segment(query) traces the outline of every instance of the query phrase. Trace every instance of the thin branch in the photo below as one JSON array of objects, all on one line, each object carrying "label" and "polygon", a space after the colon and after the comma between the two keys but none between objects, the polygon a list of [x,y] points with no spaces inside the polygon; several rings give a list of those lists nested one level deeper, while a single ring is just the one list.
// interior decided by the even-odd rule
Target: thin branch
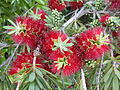
[{"label": "thin branch", "polygon": [[6,47],[15,46],[18,44],[9,45],[6,43],[0,43],[0,50],[1,50]]},{"label": "thin branch", "polygon": [[99,86],[100,81],[101,71],[103,66],[104,56],[103,54],[102,56],[100,64],[100,67],[98,73],[97,72],[98,75],[96,79],[97,86],[97,90],[100,90],[100,84]]},{"label": "thin branch", "polygon": [[20,84],[21,86],[21,81],[19,80],[17,84],[16,90],[19,90]]},{"label": "thin branch", "polygon": [[63,32],[65,28],[71,23],[85,14],[87,13],[85,11],[84,13],[85,6],[83,6],[79,12],[75,15],[62,25],[61,29]]},{"label": "thin branch", "polygon": [[13,56],[11,56],[6,60],[9,61],[5,63],[5,66],[8,62],[8,64],[5,69],[5,71],[6,71],[12,60],[16,52],[19,47],[21,42],[16,46],[16,47],[12,55]]},{"label": "thin branch", "polygon": [[31,10],[37,5],[39,4],[37,2],[36,4],[26,11],[23,15],[24,16]]},{"label": "thin branch", "polygon": [[86,84],[85,77],[83,69],[81,69],[81,75],[83,87],[83,90],[87,90]]}]

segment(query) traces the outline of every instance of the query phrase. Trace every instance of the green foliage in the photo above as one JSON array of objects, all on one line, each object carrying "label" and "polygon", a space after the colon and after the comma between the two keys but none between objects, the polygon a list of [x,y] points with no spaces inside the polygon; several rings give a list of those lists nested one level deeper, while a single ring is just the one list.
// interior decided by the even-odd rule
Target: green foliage
[{"label": "green foliage", "polygon": [[69,50],[68,49],[67,47],[69,47],[73,46],[73,43],[68,43],[69,39],[68,37],[65,41],[62,41],[60,37],[59,37],[57,41],[54,41],[54,48],[53,46],[52,50],[57,50],[59,47],[61,52],[66,51],[71,51]]},{"label": "green foliage", "polygon": [[[33,68],[33,70],[31,70],[27,73],[24,75],[20,75],[23,77],[20,81],[21,83],[20,90],[24,90],[23,89],[27,90],[31,90],[36,89],[34,90],[39,89],[37,90],[43,89],[47,89],[52,90],[53,85],[51,88],[50,84],[48,84],[49,79],[51,82],[52,83],[56,85],[54,85],[56,88],[60,86],[56,86],[58,85],[57,78],[58,77],[49,72],[43,69],[39,68]],[[24,72],[26,72],[25,70]]]}]

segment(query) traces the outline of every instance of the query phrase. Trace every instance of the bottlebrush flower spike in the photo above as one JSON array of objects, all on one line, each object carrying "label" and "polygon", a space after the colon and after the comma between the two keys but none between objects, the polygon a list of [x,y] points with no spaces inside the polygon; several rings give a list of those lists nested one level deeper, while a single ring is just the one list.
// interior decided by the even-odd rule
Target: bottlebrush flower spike
[{"label": "bottlebrush flower spike", "polygon": [[119,27],[120,25],[120,21],[119,17],[110,16],[109,14],[106,14],[102,16],[101,17],[99,20],[102,24],[103,22],[103,26],[107,26],[106,25],[110,26],[114,26]]},{"label": "bottlebrush flower spike", "polygon": [[110,15],[108,14],[104,14],[106,15],[101,16],[99,20],[101,23],[106,23],[110,17]]},{"label": "bottlebrush flower spike", "polygon": [[87,30],[87,31],[82,33],[76,37],[77,44],[79,47],[80,53],[82,53],[84,59],[97,59],[101,57],[102,55],[108,51],[110,47],[107,45],[110,44],[109,41],[108,36],[110,35],[105,35],[104,37],[103,33],[104,29],[100,27],[95,27],[95,28]]},{"label": "bottlebrush flower spike", "polygon": [[50,55],[52,51],[54,51],[58,49],[60,49],[61,52],[68,51],[69,53],[69,48],[73,45],[71,41],[68,39],[68,35],[60,31],[57,31],[52,30],[48,31],[47,33],[45,33],[43,37],[44,39],[40,41],[41,45],[42,45],[42,49],[43,53],[47,54],[48,57]]},{"label": "bottlebrush flower spike", "polygon": [[106,1],[111,2],[111,4],[109,8],[111,10],[120,10],[120,0],[108,0]]},{"label": "bottlebrush flower spike", "polygon": [[[25,68],[29,68],[32,67],[33,59],[34,58],[33,53],[23,52],[25,53],[21,53],[21,55],[17,55],[17,58],[13,61],[10,71],[9,69],[9,74],[12,75],[18,73],[19,73],[19,71]],[[38,57],[37,56],[36,63],[37,64],[39,65],[36,65],[37,67],[42,68],[45,66],[42,62],[43,59],[42,59]]]},{"label": "bottlebrush flower spike", "polygon": [[45,26],[46,21],[45,23],[44,19],[45,17],[44,15],[42,16],[42,11],[38,12],[41,13],[40,16],[41,14],[41,19],[43,16],[43,19],[37,20],[34,19],[29,17],[19,17],[16,19],[16,23],[15,23],[10,20],[8,21],[14,26],[5,26],[5,29],[9,29],[9,33],[7,34],[12,34],[12,37],[13,39],[16,43],[25,44],[31,48],[31,49],[35,49],[37,45],[38,38],[40,38],[37,36],[40,36],[42,32],[46,30],[47,28],[47,26]]},{"label": "bottlebrush flower spike", "polygon": [[65,53],[64,54],[60,52],[62,51],[58,50],[57,51],[53,51],[49,57],[49,59],[53,61],[52,66],[51,64],[52,71],[53,73],[57,73],[58,75],[69,76],[73,74],[79,70],[82,66],[82,62],[80,58],[78,58],[78,57],[74,52],[73,50],[71,54]]},{"label": "bottlebrush flower spike", "polygon": [[49,8],[52,9],[57,9],[59,11],[63,11],[65,8],[66,7],[64,2],[60,3],[60,1],[58,0],[49,0],[48,3]]},{"label": "bottlebrush flower spike", "polygon": [[36,23],[32,23],[35,21],[31,18],[27,17],[18,17],[16,20],[16,25],[15,27],[14,25],[15,29],[13,29],[9,32],[15,31],[16,32],[10,34],[14,34],[12,36],[13,39],[16,43],[25,44],[27,45],[32,49],[36,48],[36,43],[37,39],[36,41],[37,38],[35,34],[32,33],[35,33],[33,28],[33,24],[34,24]]}]

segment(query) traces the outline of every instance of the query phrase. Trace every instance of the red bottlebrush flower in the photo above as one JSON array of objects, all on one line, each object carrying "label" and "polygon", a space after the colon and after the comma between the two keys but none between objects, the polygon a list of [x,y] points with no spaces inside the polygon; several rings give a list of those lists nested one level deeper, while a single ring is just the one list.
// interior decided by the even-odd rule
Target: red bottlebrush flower
[{"label": "red bottlebrush flower", "polygon": [[10,75],[11,75],[15,74],[19,72],[19,68],[12,68],[8,71]]},{"label": "red bottlebrush flower", "polygon": [[34,20],[33,18],[27,17],[18,17],[16,20],[16,24],[15,29],[13,29],[9,32],[13,32],[13,30],[15,34],[11,33],[14,34],[12,36],[13,40],[17,43],[20,43],[21,41],[21,44],[25,44],[29,46],[31,49],[35,49],[37,45],[37,40],[38,42],[39,37],[42,33],[42,32],[46,30],[47,28],[45,25],[46,22],[45,21],[40,19],[41,20]]},{"label": "red bottlebrush flower", "polygon": [[80,58],[78,58],[78,57],[73,51],[71,54],[65,53],[64,54],[62,53],[58,50],[57,51],[53,51],[49,57],[49,59],[53,61],[52,66],[51,64],[52,72],[55,73],[56,73],[60,75],[60,74],[64,76],[69,76],[73,74],[79,70],[82,66],[82,62]]},{"label": "red bottlebrush flower", "polygon": [[87,31],[82,33],[75,38],[76,41],[78,46],[79,46],[80,55],[81,53],[84,59],[97,59],[101,57],[102,55],[108,51],[110,47],[108,46],[109,42],[108,35],[104,36],[103,33],[103,31],[104,29],[100,27],[95,27],[95,28],[87,30]]},{"label": "red bottlebrush flower", "polygon": [[[29,53],[25,52],[26,53],[21,53],[21,55],[17,55],[17,57],[13,62],[10,70],[9,71],[10,75],[16,74],[17,73],[21,70],[25,68],[29,68],[32,67],[33,61],[33,57],[34,59],[33,53]],[[44,66],[45,66],[42,62],[43,59],[42,59],[38,57],[37,57],[36,61],[37,62],[35,63],[40,65],[35,65],[40,68],[44,68]]]},{"label": "red bottlebrush flower", "polygon": [[82,7],[84,2],[82,1],[65,1],[66,5],[70,7],[71,7],[71,9],[75,10],[81,8]]},{"label": "red bottlebrush flower", "polygon": [[109,8],[111,10],[120,10],[120,0],[109,0],[107,1],[111,2],[111,4]]},{"label": "red bottlebrush flower", "polygon": [[59,0],[49,0],[48,3],[49,8],[52,9],[57,9],[59,11],[63,11],[65,8],[66,7],[64,2],[62,3],[61,4]]},{"label": "red bottlebrush flower", "polygon": [[108,14],[104,14],[106,15],[101,16],[99,20],[101,23],[106,23],[110,17],[110,15]]},{"label": "red bottlebrush flower", "polygon": [[[34,35],[25,35],[22,33],[19,34],[15,35],[17,34],[12,35],[13,40],[17,43],[23,44],[24,44],[28,45],[31,49],[35,49],[37,46],[37,37]],[[20,43],[20,42],[21,42],[22,43]]]},{"label": "red bottlebrush flower", "polygon": [[[65,50],[70,47],[69,45],[73,46],[72,45],[71,43],[70,45],[70,40],[68,40],[68,38],[67,34],[64,33],[60,31],[55,31],[52,30],[48,31],[48,32],[44,34],[43,38],[44,39],[40,41],[41,45],[42,45],[42,49],[43,53],[45,53],[48,57],[50,55],[52,51],[59,49],[62,51],[63,48],[63,51],[67,51]],[[68,46],[64,46],[65,43],[66,45],[69,44]],[[64,45],[63,43],[64,41]]]},{"label": "red bottlebrush flower", "polygon": [[120,30],[116,30],[118,31],[112,31],[112,36],[115,37],[119,37],[120,39]]}]

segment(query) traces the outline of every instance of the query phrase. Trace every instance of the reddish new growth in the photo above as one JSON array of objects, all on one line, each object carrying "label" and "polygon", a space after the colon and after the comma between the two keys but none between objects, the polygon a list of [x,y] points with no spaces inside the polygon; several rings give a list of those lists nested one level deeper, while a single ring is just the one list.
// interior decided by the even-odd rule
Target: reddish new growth
[{"label": "reddish new growth", "polygon": [[72,53],[69,53],[65,52],[64,54],[59,51],[61,50],[56,50],[58,51],[53,51],[50,56],[49,59],[53,61],[52,66],[51,64],[52,71],[53,73],[57,73],[57,74],[65,76],[69,76],[73,74],[79,70],[82,66],[82,62],[80,58],[79,59],[77,55],[76,54],[76,52],[75,54],[73,50]]},{"label": "reddish new growth", "polygon": [[[25,44],[29,46],[31,49],[35,49],[37,44],[38,39],[41,33],[47,29],[47,27],[45,25],[46,22],[44,21],[45,17],[46,14],[42,12],[45,12],[41,10],[39,10],[34,16],[30,15],[30,17],[18,17],[16,20],[16,28],[12,30],[11,31],[11,32],[15,30],[16,30],[15,34],[12,35],[13,40],[17,43]],[[41,17],[39,18],[41,19],[36,20],[36,17]],[[35,13],[37,12],[35,11],[34,11]],[[38,16],[37,15],[38,13]]]},{"label": "reddish new growth", "polygon": [[59,11],[63,11],[65,8],[66,7],[64,2],[61,3],[59,0],[49,0],[48,3],[49,8],[53,10],[53,9],[57,9]]},{"label": "reddish new growth", "polygon": [[[33,61],[33,57],[34,59],[33,53],[23,52],[25,53],[21,53],[21,55],[17,55],[17,57],[13,62],[10,70],[9,71],[10,76],[11,75],[15,74],[19,72],[23,69],[32,67]],[[36,60],[36,64],[40,64],[35,66],[41,68],[45,68],[43,67],[45,66],[42,62],[43,59],[42,59],[38,57]]]},{"label": "reddish new growth", "polygon": [[79,51],[81,55],[82,53],[82,57],[85,59],[97,59],[101,57],[102,55],[108,51],[110,47],[107,45],[109,44],[108,35],[105,35],[104,37],[103,32],[104,31],[103,28],[99,27],[95,27],[95,28],[90,29],[85,32],[82,33],[75,38],[76,41],[78,46],[79,46]]}]

